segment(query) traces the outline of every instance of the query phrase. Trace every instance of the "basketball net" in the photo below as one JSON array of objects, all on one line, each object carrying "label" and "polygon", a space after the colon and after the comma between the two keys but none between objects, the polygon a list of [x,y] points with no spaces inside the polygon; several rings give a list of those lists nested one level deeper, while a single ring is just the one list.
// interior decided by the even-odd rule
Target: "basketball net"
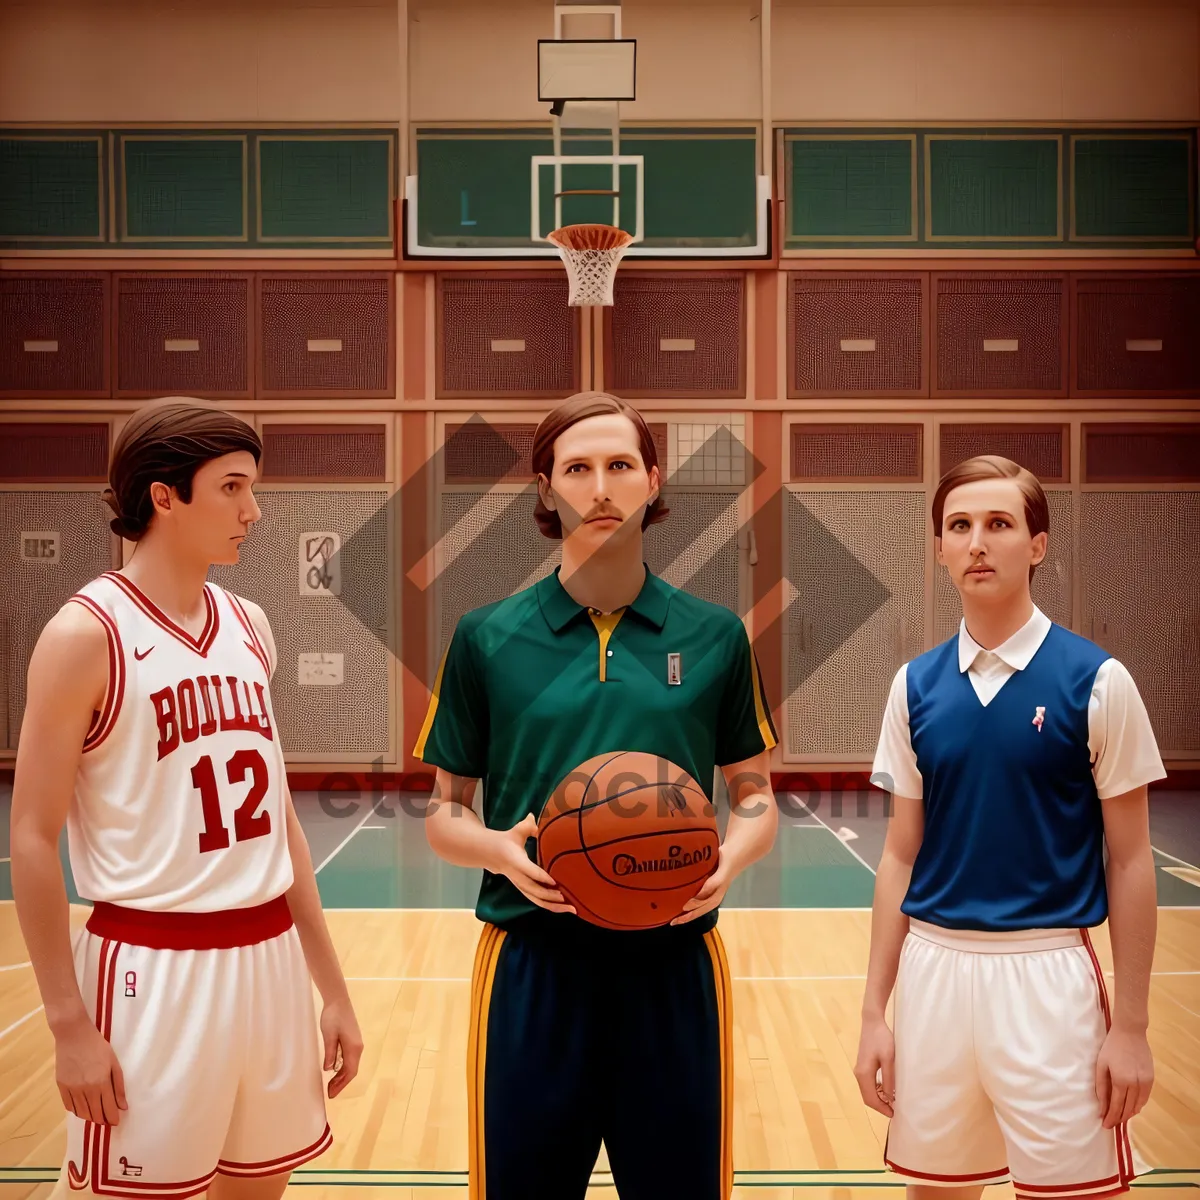
[{"label": "basketball net", "polygon": [[580,224],[565,226],[550,233],[547,238],[557,247],[566,267],[569,283],[569,306],[613,306],[613,283],[617,267],[634,237],[618,227],[601,224]]}]

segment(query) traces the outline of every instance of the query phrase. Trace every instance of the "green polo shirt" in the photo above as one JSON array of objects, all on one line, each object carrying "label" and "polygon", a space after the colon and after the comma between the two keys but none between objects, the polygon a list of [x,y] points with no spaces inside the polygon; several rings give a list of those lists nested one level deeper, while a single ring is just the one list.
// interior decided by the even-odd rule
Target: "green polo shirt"
[{"label": "green polo shirt", "polygon": [[[440,666],[414,756],[455,775],[482,780],[482,819],[489,828],[508,829],[541,809],[557,784],[581,763],[598,754],[623,750],[658,754],[685,770],[712,800],[713,768],[745,760],[777,745],[777,736],[763,694],[761,676],[742,621],[734,612],[667,584],[647,569],[642,589],[629,607],[607,616],[579,605],[561,585],[558,569],[531,587],[501,601],[468,612],[459,621]],[[479,919],[502,925],[537,909],[503,876],[485,872],[476,910]],[[715,924],[716,911],[688,925],[697,929]]]}]

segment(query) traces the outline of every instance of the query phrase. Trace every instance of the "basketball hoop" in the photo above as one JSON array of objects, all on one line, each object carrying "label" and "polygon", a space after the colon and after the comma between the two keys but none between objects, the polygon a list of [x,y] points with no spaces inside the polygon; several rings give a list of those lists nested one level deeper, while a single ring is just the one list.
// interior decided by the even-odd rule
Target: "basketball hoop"
[{"label": "basketball hoop", "polygon": [[600,224],[577,224],[557,229],[546,236],[558,249],[566,267],[570,289],[568,304],[572,306],[613,306],[613,281],[618,264],[633,240],[633,235],[615,226]]}]

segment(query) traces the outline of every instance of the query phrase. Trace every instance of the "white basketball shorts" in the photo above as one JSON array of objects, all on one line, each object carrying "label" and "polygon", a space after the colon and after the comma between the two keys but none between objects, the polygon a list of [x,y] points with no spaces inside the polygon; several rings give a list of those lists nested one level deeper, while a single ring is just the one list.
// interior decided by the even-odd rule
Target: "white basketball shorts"
[{"label": "white basketball shorts", "polygon": [[885,1150],[886,1166],[915,1182],[948,1186],[985,1185],[1011,1181],[1020,1200],[1065,1200],[1077,1196],[1098,1200],[1125,1192],[1134,1177],[1148,1170],[1133,1150],[1128,1128],[1104,1129],[1094,1070],[1110,1021],[1104,979],[1086,930],[1037,930],[1013,934],[951,931],[913,920],[902,950],[895,992],[895,1100]]},{"label": "white basketball shorts", "polygon": [[[203,1193],[217,1174],[252,1178],[285,1172],[324,1152],[333,1142],[324,1105],[321,1049],[309,972],[284,898],[233,914],[137,913],[98,904],[74,945],[76,972],[89,1013],[112,1046],[123,1073],[127,1105],[114,1128],[68,1114],[64,1174],[72,1190],[135,1200],[178,1200]],[[162,948],[205,944],[205,949]]]}]

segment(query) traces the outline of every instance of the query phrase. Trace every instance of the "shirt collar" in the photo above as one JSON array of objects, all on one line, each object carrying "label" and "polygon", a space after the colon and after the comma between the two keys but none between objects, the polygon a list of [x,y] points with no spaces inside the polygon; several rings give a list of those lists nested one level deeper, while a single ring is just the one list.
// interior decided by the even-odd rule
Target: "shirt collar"
[{"label": "shirt collar", "polygon": [[[557,633],[587,609],[570,596],[561,583],[560,576],[561,567],[556,567],[552,573],[544,577],[536,586],[537,597],[544,616],[551,629]],[[674,589],[658,577],[646,567],[643,585],[629,609],[657,629],[661,629],[664,625]]]},{"label": "shirt collar", "polygon": [[[1027,622],[992,652],[1007,665],[1016,670],[1024,670],[1040,647],[1051,627],[1051,621],[1034,605],[1033,613]],[[960,623],[958,650],[960,673],[965,672],[972,666],[979,654],[986,652],[969,633],[964,618]]]}]

